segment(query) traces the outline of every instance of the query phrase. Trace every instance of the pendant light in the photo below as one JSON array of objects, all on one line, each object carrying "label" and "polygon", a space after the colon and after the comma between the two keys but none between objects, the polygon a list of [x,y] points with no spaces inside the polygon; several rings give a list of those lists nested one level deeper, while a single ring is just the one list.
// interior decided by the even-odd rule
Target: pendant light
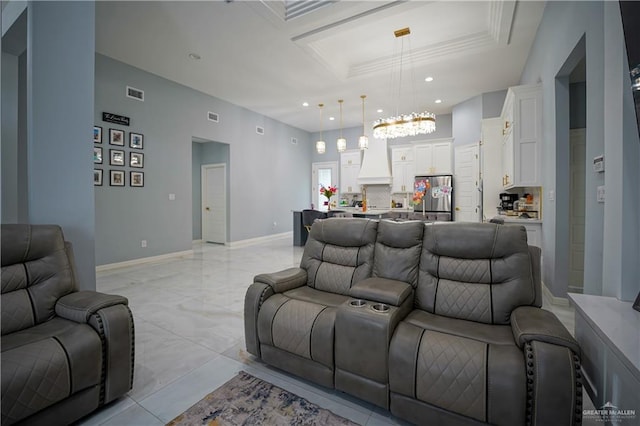
[{"label": "pendant light", "polygon": [[[398,113],[394,116],[378,119],[373,124],[373,137],[380,139],[388,139],[432,133],[436,130],[435,121],[435,114],[427,111],[423,111],[418,113],[414,112],[410,113]],[[402,73],[404,46],[404,38],[410,36],[410,28],[409,27],[394,31],[395,39],[400,39],[401,45],[399,61],[398,92],[397,106],[398,110],[401,101],[402,87]],[[416,93],[413,89],[413,78],[410,78],[412,93]],[[392,82],[393,80],[393,70],[392,68]]]},{"label": "pendant light", "polygon": [[358,142],[358,146],[360,150],[363,150],[368,148],[368,142],[369,144],[368,138],[365,134],[365,101],[366,95],[361,95],[362,103],[362,128],[363,126],[362,136],[360,136]]},{"label": "pendant light", "polygon": [[341,98],[338,102],[340,106],[340,136],[337,140],[337,151],[339,152],[343,152],[345,151],[347,146],[347,142],[342,133],[343,128],[342,107],[343,101]]},{"label": "pendant light", "polygon": [[324,105],[321,103],[318,105],[320,109],[320,137],[318,141],[316,143],[316,149],[318,154],[324,154],[326,150],[326,145],[322,137],[322,123],[323,125],[322,118],[322,109]]}]

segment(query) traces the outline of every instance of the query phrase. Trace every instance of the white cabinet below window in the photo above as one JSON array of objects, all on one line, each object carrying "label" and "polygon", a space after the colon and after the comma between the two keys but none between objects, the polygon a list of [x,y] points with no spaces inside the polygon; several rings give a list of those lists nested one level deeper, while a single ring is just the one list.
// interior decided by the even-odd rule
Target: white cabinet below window
[{"label": "white cabinet below window", "polygon": [[360,150],[356,150],[352,151],[346,151],[340,154],[340,185],[339,189],[342,194],[357,193],[361,192],[359,183],[357,182],[361,163]]},{"label": "white cabinet below window", "polygon": [[415,143],[414,150],[415,167],[414,170],[416,175],[452,174],[452,140],[441,141],[441,140],[437,142],[423,143]]}]

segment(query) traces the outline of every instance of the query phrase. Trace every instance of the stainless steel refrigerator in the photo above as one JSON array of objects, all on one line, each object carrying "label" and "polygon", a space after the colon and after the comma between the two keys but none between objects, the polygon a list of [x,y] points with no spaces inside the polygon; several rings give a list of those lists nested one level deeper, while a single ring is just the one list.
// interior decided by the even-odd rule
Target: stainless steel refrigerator
[{"label": "stainless steel refrigerator", "polygon": [[447,221],[453,221],[453,175],[429,175],[427,176],[415,176],[414,192],[420,192],[424,194],[421,202],[415,204],[414,212],[424,213],[426,220]]}]

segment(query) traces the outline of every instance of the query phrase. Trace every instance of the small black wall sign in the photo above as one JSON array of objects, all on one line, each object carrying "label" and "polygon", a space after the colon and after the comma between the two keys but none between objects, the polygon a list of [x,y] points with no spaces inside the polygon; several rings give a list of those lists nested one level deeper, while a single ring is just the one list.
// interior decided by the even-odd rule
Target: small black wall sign
[{"label": "small black wall sign", "polygon": [[128,117],[115,114],[106,112],[102,112],[102,121],[113,123],[120,125],[129,126],[130,124],[130,118]]}]

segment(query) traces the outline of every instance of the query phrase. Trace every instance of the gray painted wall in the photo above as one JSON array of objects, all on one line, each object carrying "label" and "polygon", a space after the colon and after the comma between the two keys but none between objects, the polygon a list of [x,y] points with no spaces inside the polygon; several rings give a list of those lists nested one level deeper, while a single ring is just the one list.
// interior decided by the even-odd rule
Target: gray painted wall
[{"label": "gray painted wall", "polygon": [[2,200],[2,223],[18,223],[18,217],[18,92],[18,57],[7,53],[2,52],[1,89],[2,93],[1,100],[2,121],[1,134],[1,168],[2,190],[1,194]]},{"label": "gray painted wall", "polygon": [[66,237],[74,246],[79,284],[82,289],[95,289],[94,222],[94,206],[92,168],[92,149],[91,145],[94,103],[95,11],[94,2],[29,2],[28,7],[27,88],[28,202],[29,210],[28,219],[30,223],[54,223],[62,226]]},{"label": "gray painted wall", "polygon": [[[229,177],[230,171],[229,166],[230,152],[228,144],[213,142],[194,142],[192,144],[193,172],[192,176],[193,188],[193,205],[192,209],[193,215],[193,240],[198,240],[202,239],[202,217],[201,166],[208,164],[217,164],[224,163],[226,166],[226,177],[227,201],[229,198]],[[229,240],[229,230],[227,227],[227,240]],[[229,216],[229,209],[227,209],[227,219]]]},{"label": "gray painted wall", "polygon": [[[128,175],[126,187],[96,187],[96,257],[99,265],[159,255],[191,249],[193,236],[193,167],[192,138],[221,142],[229,145],[229,238],[231,242],[292,231],[291,211],[310,204],[311,168],[311,145],[308,133],[248,110],[194,90],[101,55],[96,55],[95,110],[94,121],[105,128],[114,127],[129,131],[144,133],[145,188],[130,188]],[[100,121],[103,111],[129,116],[132,120],[129,128],[110,125]],[[126,98],[124,88],[128,85],[145,91],[145,102]],[[221,121],[217,124],[207,120],[207,111],[218,113]],[[265,135],[256,134],[256,125],[265,128]],[[142,239],[147,239],[148,248],[140,248]],[[299,141],[295,146],[290,142],[293,136]],[[169,194],[175,194],[175,201],[169,201]],[[111,167],[103,164],[105,174]],[[255,214],[256,208],[260,208],[260,215]]]},{"label": "gray painted wall", "polygon": [[[586,58],[586,109],[587,145],[585,265],[585,293],[606,294],[629,300],[640,291],[640,282],[636,279],[640,274],[637,258],[640,244],[639,196],[628,196],[639,193],[637,183],[640,179],[638,135],[631,132],[630,118],[633,112],[633,105],[628,96],[628,68],[621,31],[621,21],[618,2],[548,2],[521,79],[521,84],[543,83],[543,142],[542,173],[545,192],[544,236],[543,251],[544,261],[543,280],[555,296],[564,296],[567,288],[568,245],[567,241],[568,229],[567,176],[568,162],[567,149],[569,121],[569,82],[555,80],[558,75],[569,75],[563,68],[584,37]],[[607,171],[603,174],[593,173],[590,163],[593,157],[605,153]],[[606,185],[606,204],[596,202],[596,187]],[[549,200],[549,191],[556,191],[555,201]]]},{"label": "gray painted wall", "polygon": [[505,97],[506,99],[507,90],[502,90],[493,92],[482,94],[482,113],[483,119],[489,118],[500,117],[504,103]]},{"label": "gray painted wall", "polygon": [[482,96],[480,95],[472,98],[453,107],[452,116],[453,114],[453,128],[454,146],[461,146],[476,143],[481,139],[481,121],[483,117],[482,111],[483,107]]}]

